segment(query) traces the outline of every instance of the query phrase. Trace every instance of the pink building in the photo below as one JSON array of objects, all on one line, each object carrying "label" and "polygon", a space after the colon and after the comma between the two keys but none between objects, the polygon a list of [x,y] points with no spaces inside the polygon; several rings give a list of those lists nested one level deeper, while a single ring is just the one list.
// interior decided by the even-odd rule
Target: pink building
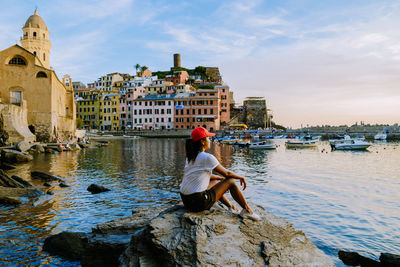
[{"label": "pink building", "polygon": [[119,125],[122,130],[128,129],[132,129],[133,127],[133,119],[132,115],[133,109],[133,101],[139,97],[144,97],[146,93],[146,91],[144,87],[138,86],[139,87],[134,87],[126,88],[126,90],[122,92],[121,92],[119,101],[120,103],[119,107],[120,121]]}]

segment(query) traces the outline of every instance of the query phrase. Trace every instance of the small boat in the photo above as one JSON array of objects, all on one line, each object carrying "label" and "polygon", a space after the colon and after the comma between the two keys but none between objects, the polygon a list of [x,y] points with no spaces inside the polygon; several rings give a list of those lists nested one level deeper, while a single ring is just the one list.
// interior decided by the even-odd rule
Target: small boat
[{"label": "small boat", "polygon": [[259,142],[250,143],[249,146],[250,149],[276,149],[276,144],[271,142],[263,141]]},{"label": "small boat", "polygon": [[335,143],[340,142],[345,140],[349,140],[352,138],[347,134],[343,135],[338,135],[329,140],[330,145],[334,145]]},{"label": "small boat", "polygon": [[286,147],[289,148],[308,148],[317,147],[317,146],[319,143],[319,139],[313,139],[309,136],[304,136],[303,138],[295,139],[291,139],[285,142]]},{"label": "small boat", "polygon": [[135,136],[123,135],[124,138],[136,138],[134,139],[139,138],[139,136]]},{"label": "small boat", "polygon": [[371,146],[371,143],[359,140],[360,139],[347,139],[349,140],[344,140],[336,143],[332,145],[332,148],[335,150],[364,150]]},{"label": "small boat", "polygon": [[387,136],[386,132],[382,131],[378,133],[374,136],[374,140],[386,140]]}]

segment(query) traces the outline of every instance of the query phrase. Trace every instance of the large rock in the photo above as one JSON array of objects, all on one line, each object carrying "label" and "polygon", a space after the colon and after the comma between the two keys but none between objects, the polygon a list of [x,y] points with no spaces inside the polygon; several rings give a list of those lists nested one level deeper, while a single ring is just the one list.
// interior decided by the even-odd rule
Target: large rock
[{"label": "large rock", "polygon": [[400,267],[400,255],[397,255],[389,253],[381,253],[380,258],[381,266],[394,267]]},{"label": "large rock", "polygon": [[38,171],[32,171],[31,173],[31,177],[34,179],[39,179],[45,182],[51,182],[56,181],[63,182],[65,183],[63,179],[60,177],[53,175]]},{"label": "large rock", "polygon": [[95,184],[92,184],[88,186],[87,190],[93,194],[97,194],[103,192],[109,191],[111,190],[103,186]]},{"label": "large rock", "polygon": [[2,159],[10,163],[20,163],[27,162],[33,160],[33,157],[30,155],[26,153],[10,149],[3,149],[2,152]]},{"label": "large rock", "polygon": [[274,266],[334,266],[333,262],[307,238],[303,232],[295,230],[286,220],[279,218],[259,207],[253,209],[263,218],[257,222],[247,219],[243,219],[216,205],[211,210],[197,213],[188,212],[180,206],[176,206],[165,211],[152,220],[141,230],[134,234],[128,248],[121,257],[121,266],[263,266],[267,265]]},{"label": "large rock", "polygon": [[29,150],[32,146],[29,142],[24,141],[20,141],[22,142],[17,143],[15,147],[18,151],[23,152],[25,152]]},{"label": "large rock", "polygon": [[118,218],[114,220],[104,223],[99,224],[91,229],[93,233],[106,234],[132,234],[147,225],[151,219],[155,217],[162,211],[166,209],[165,207],[161,207],[142,208],[138,208],[133,211],[131,216]]},{"label": "large rock", "polygon": [[339,259],[345,264],[350,266],[354,266],[371,267],[380,266],[378,262],[372,259],[365,257],[361,255],[356,252],[349,252],[340,250],[338,253]]},{"label": "large rock", "polygon": [[4,187],[0,186],[0,197],[4,197],[21,198],[36,198],[42,195],[43,194],[40,190],[33,188],[14,188]]},{"label": "large rock", "polygon": [[2,170],[0,170],[0,186],[5,187],[20,188],[24,188],[25,186],[18,181],[10,177]]},{"label": "large rock", "polygon": [[121,254],[127,248],[130,239],[130,235],[101,235],[67,232],[63,232],[49,237],[44,241],[43,251],[44,250],[52,254],[60,256],[69,260],[75,261],[80,260],[82,267],[96,267],[101,266],[105,267],[110,266],[118,266],[118,260]]}]

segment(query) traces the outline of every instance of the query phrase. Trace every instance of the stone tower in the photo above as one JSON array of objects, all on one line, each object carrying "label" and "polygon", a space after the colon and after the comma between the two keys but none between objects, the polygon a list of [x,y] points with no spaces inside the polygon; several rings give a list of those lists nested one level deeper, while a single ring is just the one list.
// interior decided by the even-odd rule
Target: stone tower
[{"label": "stone tower", "polygon": [[180,68],[181,66],[181,58],[180,54],[175,54],[173,55],[174,59],[174,68]]},{"label": "stone tower", "polygon": [[37,10],[35,10],[34,14],[29,17],[26,22],[22,29],[23,35],[21,38],[21,43],[22,47],[34,54],[35,54],[42,63],[46,68],[50,69],[50,53],[51,43],[49,39],[49,31],[45,23],[41,17],[37,14]]}]

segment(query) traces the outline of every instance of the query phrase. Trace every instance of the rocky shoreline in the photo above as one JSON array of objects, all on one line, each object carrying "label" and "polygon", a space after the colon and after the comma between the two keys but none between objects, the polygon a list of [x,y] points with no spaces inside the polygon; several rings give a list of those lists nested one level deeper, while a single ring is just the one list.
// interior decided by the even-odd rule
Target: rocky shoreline
[{"label": "rocky shoreline", "polygon": [[262,220],[257,222],[241,218],[217,204],[211,210],[197,213],[189,212],[179,205],[167,208],[163,207],[150,207],[146,209],[135,210],[132,216],[121,218],[95,226],[90,233],[81,233],[63,232],[45,239],[43,249],[48,252],[74,261],[79,260],[82,266],[269,266],[334,266],[333,262],[307,238],[303,232],[295,230],[291,224],[285,220],[277,217],[258,206],[252,205],[256,212],[261,215]]}]

